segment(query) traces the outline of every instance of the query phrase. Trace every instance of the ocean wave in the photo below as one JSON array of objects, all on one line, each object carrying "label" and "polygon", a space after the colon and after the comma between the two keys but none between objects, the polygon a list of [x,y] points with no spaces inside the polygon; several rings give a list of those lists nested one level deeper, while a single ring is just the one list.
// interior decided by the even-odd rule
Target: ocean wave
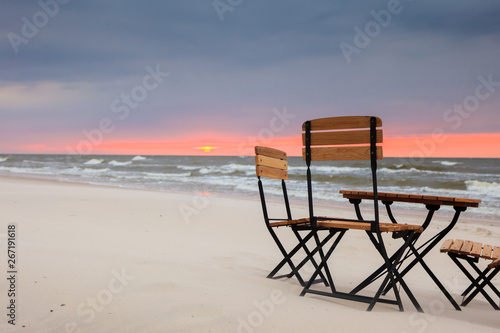
[{"label": "ocean wave", "polygon": [[[314,172],[319,173],[329,174],[340,173],[352,173],[367,172],[369,171],[369,167],[364,168],[358,167],[340,166],[342,167],[334,166],[314,166],[310,169],[314,169]],[[298,169],[300,168],[302,172],[303,171],[307,169],[307,167],[295,167],[293,169],[297,168]]]},{"label": "ocean wave", "polygon": [[4,162],[10,159],[9,157],[0,157],[0,162]]},{"label": "ocean wave", "polygon": [[52,171],[52,169],[48,167],[42,168],[32,168],[12,167],[6,167],[0,166],[0,171],[6,171],[12,173],[21,174],[25,174],[46,175],[52,175],[56,174]]},{"label": "ocean wave", "polygon": [[94,174],[105,173],[111,171],[109,168],[96,169],[90,168],[84,168],[84,169],[80,171],[84,171],[82,172],[90,174]]},{"label": "ocean wave", "polygon": [[500,197],[500,184],[495,182],[487,182],[475,180],[468,180],[464,182],[466,183],[467,190],[472,191],[485,195],[495,197]]},{"label": "ocean wave", "polygon": [[196,170],[201,168],[201,166],[190,166],[182,165],[178,165],[177,168],[183,170]]},{"label": "ocean wave", "polygon": [[108,164],[115,166],[124,166],[129,165],[133,163],[132,161],[121,162],[114,160],[112,162],[111,160]]},{"label": "ocean wave", "polygon": [[91,159],[89,160],[83,164],[87,165],[97,165],[102,163],[105,161],[102,159]]},{"label": "ocean wave", "polygon": [[200,167],[199,171],[198,172],[205,175],[208,174],[230,174],[237,173],[248,174],[251,172],[255,172],[255,166],[253,165],[248,165],[236,164],[232,163],[234,164],[230,164],[218,166],[210,166]]},{"label": "ocean wave", "polygon": [[393,169],[385,167],[379,170],[379,172],[394,173],[409,173],[428,172],[434,172],[436,171],[421,170],[415,169],[417,168],[403,169]]},{"label": "ocean wave", "polygon": [[181,173],[156,173],[148,172],[144,173],[144,179],[159,180],[167,180],[175,178],[176,179],[183,177],[189,177],[191,176],[191,172]]},{"label": "ocean wave", "polygon": [[148,158],[138,155],[136,156],[133,158],[132,157],[132,161],[142,161],[147,159]]},{"label": "ocean wave", "polygon": [[438,164],[445,166],[453,166],[459,164],[464,164],[461,162],[445,161],[434,161],[431,163]]}]

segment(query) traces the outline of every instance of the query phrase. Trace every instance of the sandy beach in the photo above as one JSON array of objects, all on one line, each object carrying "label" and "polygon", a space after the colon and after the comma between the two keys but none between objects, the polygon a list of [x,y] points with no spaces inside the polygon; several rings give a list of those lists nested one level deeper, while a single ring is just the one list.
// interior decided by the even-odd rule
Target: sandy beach
[{"label": "sandy beach", "polygon": [[[500,332],[500,317],[480,295],[461,311],[455,311],[422,268],[417,267],[405,278],[424,310],[424,314],[418,313],[404,294],[405,312],[400,312],[393,305],[377,304],[372,312],[365,312],[366,304],[310,295],[299,297],[301,287],[295,279],[270,280],[265,277],[280,259],[280,254],[264,225],[259,201],[217,197],[201,193],[193,195],[6,177],[0,177],[0,184],[0,266],[3,275],[1,287],[2,318],[0,332],[368,332]],[[380,258],[364,233],[350,231],[332,257],[332,274],[339,290],[347,291],[380,264]],[[457,301],[469,282],[448,257],[436,248],[426,257],[426,261]],[[500,246],[500,226],[490,222],[468,221],[466,211],[455,229],[449,234],[449,238],[469,239]],[[15,325],[9,324],[9,312],[7,252],[8,225],[15,225],[16,234]],[[429,233],[442,227],[451,216],[452,210],[441,209],[429,229]],[[353,214],[352,210],[324,208],[326,213],[347,217]],[[279,232],[288,244],[294,244],[293,234],[284,227]],[[423,216],[414,215],[403,217],[405,223],[422,222]],[[306,207],[294,206],[294,217],[306,216]],[[390,246],[400,243],[387,237]],[[270,208],[276,210],[279,206],[275,204]],[[374,292],[374,287],[364,293]]]}]

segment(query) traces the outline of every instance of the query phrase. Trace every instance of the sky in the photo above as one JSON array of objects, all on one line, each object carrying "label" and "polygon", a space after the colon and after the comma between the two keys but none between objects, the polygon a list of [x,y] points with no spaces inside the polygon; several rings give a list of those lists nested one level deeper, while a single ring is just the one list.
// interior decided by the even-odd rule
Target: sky
[{"label": "sky", "polygon": [[97,154],[252,155],[254,145],[266,145],[283,149],[291,155],[299,155],[301,150],[301,124],[307,120],[332,116],[363,115],[382,117],[384,126],[384,155],[398,157],[500,157],[500,2],[496,0],[400,0],[367,1],[227,0],[153,1],[111,0],[49,0],[33,1],[3,0],[0,5],[0,153]]}]

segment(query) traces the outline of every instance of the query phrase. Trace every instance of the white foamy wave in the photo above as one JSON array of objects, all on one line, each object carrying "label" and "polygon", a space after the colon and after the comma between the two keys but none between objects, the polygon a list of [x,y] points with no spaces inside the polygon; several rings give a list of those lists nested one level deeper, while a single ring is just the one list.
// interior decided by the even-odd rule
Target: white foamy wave
[{"label": "white foamy wave", "polygon": [[231,164],[227,164],[229,165],[217,166],[209,166],[200,168],[199,173],[202,174],[211,174],[209,173],[218,174],[229,174],[233,173],[240,172],[245,174],[252,171],[255,171],[255,166],[251,165]]},{"label": "white foamy wave", "polygon": [[154,173],[148,172],[144,173],[144,179],[161,180],[168,180],[174,178],[187,177],[191,176],[191,172],[181,173]]},{"label": "white foamy wave", "polygon": [[221,166],[221,170],[222,169],[228,172],[235,172],[239,171],[242,172],[246,172],[251,170],[255,170],[255,166],[253,165],[245,165],[232,163],[224,166]]},{"label": "white foamy wave", "polygon": [[124,166],[132,164],[132,161],[122,162],[118,162],[120,161],[112,160],[114,161],[110,161],[109,164],[115,166]]},{"label": "white foamy wave", "polygon": [[52,169],[48,167],[42,168],[33,169],[31,168],[9,167],[0,167],[0,171],[6,171],[12,173],[21,174],[25,174],[46,175],[54,175],[55,173]]},{"label": "white foamy wave", "polygon": [[196,166],[190,166],[181,165],[177,166],[178,169],[185,170],[194,170],[199,169],[202,167]]},{"label": "white foamy wave", "polygon": [[136,156],[133,158],[132,157],[132,161],[142,161],[147,159],[148,158],[138,155]]},{"label": "white foamy wave", "polygon": [[306,174],[307,168],[306,166],[302,167],[293,167],[289,166],[288,169],[289,173],[295,173],[303,175],[301,174]]},{"label": "white foamy wave", "polygon": [[459,164],[464,164],[460,162],[446,161],[434,161],[431,163],[435,163],[440,164],[444,166],[453,166]]},{"label": "white foamy wave", "polygon": [[3,162],[8,160],[10,158],[8,157],[0,157],[0,162]]},{"label": "white foamy wave", "polygon": [[96,169],[88,168],[84,168],[83,171],[84,173],[91,174],[97,174],[109,172],[111,170],[108,168]]},{"label": "white foamy wave", "polygon": [[398,170],[386,168],[381,168],[379,172],[392,173],[408,173],[427,172],[433,172],[431,171],[425,171],[419,170],[415,168],[405,169],[396,169]]},{"label": "white foamy wave", "polygon": [[104,160],[100,159],[91,159],[83,164],[88,165],[95,165],[100,164],[104,162]]},{"label": "white foamy wave", "polygon": [[485,195],[496,197],[500,197],[500,184],[495,182],[484,182],[476,180],[468,180],[464,182],[466,183],[467,190],[472,191]]},{"label": "white foamy wave", "polygon": [[346,167],[325,166],[315,166],[313,167],[316,172],[327,173],[325,174],[344,173],[358,173],[364,171],[369,171],[369,168]]},{"label": "white foamy wave", "polygon": [[215,173],[216,171],[212,168],[211,168],[204,167],[200,169],[199,172],[201,174]]}]

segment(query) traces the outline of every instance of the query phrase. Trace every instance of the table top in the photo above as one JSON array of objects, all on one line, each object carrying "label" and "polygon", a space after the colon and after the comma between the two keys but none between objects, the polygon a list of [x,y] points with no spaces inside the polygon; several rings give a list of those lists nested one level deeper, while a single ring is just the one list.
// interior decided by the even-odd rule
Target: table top
[{"label": "table top", "polygon": [[[481,202],[481,199],[474,199],[440,196],[401,193],[378,192],[378,201],[404,202],[417,203],[435,205],[448,205],[456,207],[478,207]],[[339,191],[343,196],[344,198],[351,199],[369,199],[373,200],[373,192],[367,191],[361,191],[341,190]]]}]

